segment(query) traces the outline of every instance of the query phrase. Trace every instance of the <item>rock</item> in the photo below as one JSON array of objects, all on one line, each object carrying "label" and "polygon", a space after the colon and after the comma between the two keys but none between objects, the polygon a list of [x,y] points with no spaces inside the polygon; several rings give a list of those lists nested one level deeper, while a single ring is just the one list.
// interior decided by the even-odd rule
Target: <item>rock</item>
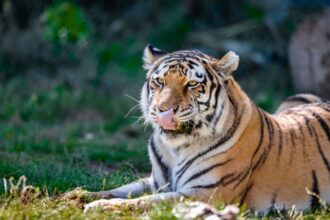
[{"label": "rock", "polygon": [[322,13],[305,19],[298,27],[298,28],[291,38],[289,48],[289,60],[294,86],[297,92],[309,93],[313,93],[326,98],[330,98],[330,24],[330,7]]},{"label": "rock", "polygon": [[210,205],[202,202],[197,201],[195,202],[191,202],[187,201],[189,202],[182,202],[177,205],[172,211],[175,216],[180,219],[191,219],[224,220],[233,220],[237,219],[237,216],[239,212],[239,210],[236,206],[230,205],[226,206],[223,210],[219,211]]}]

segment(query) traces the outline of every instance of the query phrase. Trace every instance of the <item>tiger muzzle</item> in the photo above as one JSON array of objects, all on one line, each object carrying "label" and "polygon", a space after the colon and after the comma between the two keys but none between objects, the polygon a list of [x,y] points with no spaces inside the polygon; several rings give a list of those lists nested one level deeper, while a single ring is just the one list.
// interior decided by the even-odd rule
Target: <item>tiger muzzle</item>
[{"label": "tiger muzzle", "polygon": [[173,108],[170,108],[169,110],[161,112],[161,111],[158,112],[156,118],[157,123],[164,129],[167,130],[177,130],[177,127],[179,123],[174,120],[174,113],[175,115]]},{"label": "tiger muzzle", "polygon": [[157,113],[156,120],[159,125],[166,133],[171,134],[191,133],[193,128],[193,122],[179,122],[174,119],[175,112],[172,107],[171,109],[168,110],[163,112],[160,111]]}]

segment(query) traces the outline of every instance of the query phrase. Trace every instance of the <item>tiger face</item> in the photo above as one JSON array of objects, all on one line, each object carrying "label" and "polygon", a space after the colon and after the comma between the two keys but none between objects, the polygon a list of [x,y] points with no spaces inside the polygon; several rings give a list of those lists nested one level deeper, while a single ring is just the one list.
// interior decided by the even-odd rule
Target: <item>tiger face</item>
[{"label": "tiger face", "polygon": [[[209,91],[208,81],[206,79],[205,70],[202,65],[190,60],[174,60],[167,68],[159,67],[156,70],[151,76],[150,81],[150,89],[151,95],[149,111],[153,119],[165,132],[176,133],[180,133],[184,132],[189,133],[192,125],[194,125],[195,117],[201,113],[200,106],[197,104],[206,96]],[[194,69],[189,69],[189,65],[193,65]]]},{"label": "tiger face", "polygon": [[[224,103],[229,100],[225,90],[226,80],[230,77],[230,73],[237,69],[238,57],[232,51],[219,60],[202,53],[196,50],[178,51],[173,53],[166,53],[148,45],[144,52],[144,59],[145,67],[148,71],[147,76],[147,80],[142,90],[141,105],[146,121],[151,123],[153,127],[168,138],[178,138],[181,136],[203,136],[217,133],[217,123],[226,117]],[[227,108],[227,114],[229,113]]]}]

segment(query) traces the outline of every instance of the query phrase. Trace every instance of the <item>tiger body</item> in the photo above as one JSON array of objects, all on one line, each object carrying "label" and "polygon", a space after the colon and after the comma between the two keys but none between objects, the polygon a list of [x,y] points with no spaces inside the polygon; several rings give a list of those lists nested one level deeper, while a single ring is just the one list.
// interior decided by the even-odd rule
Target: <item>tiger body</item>
[{"label": "tiger body", "polygon": [[147,71],[147,80],[142,90],[141,107],[146,122],[152,124],[154,132],[149,141],[148,148],[150,160],[152,164],[152,173],[149,179],[100,194],[105,197],[126,197],[128,193],[139,194],[149,189],[157,194],[134,199],[114,200],[101,200],[88,204],[86,208],[98,206],[108,207],[117,204],[143,204],[160,200],[177,198],[183,195],[192,197],[204,201],[216,200],[231,203],[238,201],[250,208],[266,213],[272,209],[280,209],[291,208],[294,204],[297,209],[314,208],[318,202],[317,197],[308,194],[306,188],[317,194],[327,202],[330,202],[330,103],[320,102],[285,108],[273,115],[267,113],[257,107],[240,88],[231,74],[238,67],[238,58],[234,53],[230,52],[220,60],[213,58],[198,51],[180,51],[168,54],[147,46],[144,58]]},{"label": "tiger body", "polygon": [[[149,145],[149,153],[153,166],[154,190],[158,190],[160,186],[167,186],[163,191],[178,191],[183,193],[192,189],[198,190],[198,199],[208,201],[211,195],[216,199],[229,203],[240,197],[249,207],[261,211],[266,212],[273,208],[281,209],[290,208],[295,205],[297,209],[314,208],[319,200],[308,194],[306,189],[319,194],[322,199],[330,202],[330,168],[328,160],[330,153],[327,149],[330,145],[330,130],[326,125],[330,116],[330,104],[310,104],[296,107],[274,115],[270,115],[259,109],[248,100],[243,106],[242,101],[247,97],[235,95],[242,92],[234,81],[226,90],[235,91],[231,97],[233,104],[231,111],[237,108],[235,119],[239,120],[239,115],[247,116],[246,120],[241,118],[241,123],[233,121],[228,123],[233,126],[240,124],[235,130],[224,136],[216,137],[212,140],[203,139],[187,146],[179,145],[173,149],[173,145],[167,145],[159,133],[154,134]],[[242,105],[241,110],[234,105]],[[227,130],[233,130],[231,126]],[[161,157],[161,161],[156,159]]]}]

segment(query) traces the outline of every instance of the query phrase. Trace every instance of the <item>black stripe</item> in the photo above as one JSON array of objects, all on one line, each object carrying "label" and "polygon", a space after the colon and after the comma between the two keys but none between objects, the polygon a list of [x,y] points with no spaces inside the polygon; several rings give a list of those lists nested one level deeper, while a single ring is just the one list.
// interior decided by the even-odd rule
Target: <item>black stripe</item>
[{"label": "black stripe", "polygon": [[241,207],[245,202],[246,198],[248,194],[251,190],[253,186],[252,182],[251,184],[247,186],[247,187],[244,191],[244,193],[243,193],[239,202],[239,207]]},{"label": "black stripe", "polygon": [[[318,180],[316,175],[315,170],[312,170],[312,192],[319,196],[320,193],[318,184]],[[320,204],[319,202],[319,198],[316,197],[318,196],[312,195],[311,196],[310,206],[313,211],[318,208]]]},{"label": "black stripe", "polygon": [[[197,129],[201,128],[203,123],[201,122],[203,121],[197,121],[199,122],[195,125],[195,129]],[[180,164],[179,163],[179,165],[180,165]]]},{"label": "black stripe", "polygon": [[303,131],[303,127],[300,122],[300,120],[299,122],[296,118],[292,118],[296,123],[297,124],[299,128],[299,132],[302,138],[303,143],[305,140],[305,136]]},{"label": "black stripe", "polygon": [[268,156],[270,151],[273,144],[274,129],[272,121],[266,113],[264,113],[264,119],[265,119],[268,131],[269,140],[267,148],[266,148],[261,156],[257,162],[257,164],[252,168],[252,172],[260,166],[258,165],[264,164]]},{"label": "black stripe", "polygon": [[[259,166],[259,165],[264,163],[266,160],[268,156],[271,149],[273,143],[274,129],[272,122],[265,113],[261,112],[260,111],[261,116],[266,122],[268,130],[269,138],[269,142],[267,147],[259,158],[257,162],[251,167],[247,169],[240,174],[234,177],[233,178],[234,175],[229,176],[232,178],[230,180],[226,182],[225,180],[220,180],[222,185],[227,185],[237,180],[238,180],[234,187],[235,188],[247,177],[251,175]],[[260,138],[259,142],[260,145],[262,144],[263,134],[263,125],[262,127],[262,138]],[[257,150],[260,146],[258,146],[255,152],[257,152]],[[211,184],[211,186],[213,185],[215,184]],[[229,178],[230,177],[226,178],[229,179]]]},{"label": "black stripe", "polygon": [[150,81],[149,79],[146,83],[147,95],[147,99],[149,105],[150,99],[149,101],[150,87]]},{"label": "black stripe", "polygon": [[214,102],[213,107],[215,110],[217,106],[218,108],[218,101],[219,93],[221,92],[221,88],[220,84],[217,79],[216,77],[217,82],[216,86],[217,84],[215,95],[214,93],[215,103]]},{"label": "black stripe", "polygon": [[[193,65],[192,65],[188,62],[187,64],[190,69],[194,69]],[[197,75],[196,75],[198,78],[201,78],[202,75],[200,75],[200,77]]]},{"label": "black stripe", "polygon": [[227,174],[221,178],[221,179],[214,183],[203,185],[197,185],[189,188],[203,188],[205,189],[212,188],[216,187],[220,185],[228,179],[233,176],[234,176],[234,173],[229,173],[231,174]]},{"label": "black stripe", "polygon": [[[216,108],[218,104],[218,100],[219,102],[218,98],[221,88],[220,86],[217,86],[215,91],[214,96],[215,101],[212,107],[216,110],[218,108]],[[209,122],[211,122],[214,116],[215,116],[214,113],[214,111],[211,115]],[[210,102],[213,95],[212,96],[213,92],[214,91],[210,92],[210,97],[208,101],[209,102]],[[214,84],[213,82],[212,84]]]},{"label": "black stripe", "polygon": [[237,180],[239,181],[234,185],[234,189],[235,188],[242,183],[242,182],[246,177],[250,176],[252,172],[250,171],[252,171],[251,167],[248,168],[244,170],[246,171],[241,172],[237,177],[232,179],[232,181],[227,182],[227,184],[225,185],[227,185]]},{"label": "black stripe", "polygon": [[312,115],[316,118],[326,134],[328,139],[329,142],[330,140],[330,130],[327,124],[320,115],[319,115],[315,112],[312,111]]},{"label": "black stripe", "polygon": [[308,103],[312,103],[310,100],[304,97],[300,96],[290,96],[292,97],[288,97],[285,101],[286,102],[297,102]]},{"label": "black stripe", "polygon": [[205,68],[208,73],[211,72],[210,69],[213,69],[213,71],[216,71],[217,74],[221,76],[219,77],[225,78],[226,76],[222,71],[218,71],[214,70],[214,68],[210,68],[208,64],[207,66],[207,63],[203,63],[205,64]]},{"label": "black stripe", "polygon": [[238,181],[234,186],[234,188],[237,188],[247,177],[252,175],[252,174],[259,166],[259,165],[264,163],[265,162],[268,155],[269,151],[268,152],[266,148],[264,151],[257,161],[254,165],[248,168],[244,171],[239,174],[241,175],[239,175],[230,182],[226,184],[228,184],[237,180]]},{"label": "black stripe", "polygon": [[187,61],[190,65],[195,66],[199,66],[198,63],[197,63],[194,61],[190,59],[187,59]]},{"label": "black stripe", "polygon": [[159,190],[159,185],[155,177],[155,175],[153,179],[154,186],[157,192],[158,188]]},{"label": "black stripe", "polygon": [[299,121],[294,118],[292,119],[296,122],[299,127],[299,131],[300,135],[302,138],[302,143],[301,141],[303,148],[303,156],[305,161],[309,161],[309,156],[306,151],[305,136],[303,129],[303,127],[300,122],[301,121]]},{"label": "black stripe", "polygon": [[306,127],[307,127],[309,132],[310,136],[312,136],[312,129],[310,124],[309,123],[310,119],[305,115],[302,115],[304,119]]},{"label": "black stripe", "polygon": [[325,165],[328,170],[329,174],[330,174],[330,166],[329,162],[325,156],[320,144],[319,138],[314,128],[312,128],[315,138],[316,143],[319,153],[320,154],[323,161]]},{"label": "black stripe", "polygon": [[251,173],[255,171],[259,166],[259,165],[263,164],[266,160],[268,156],[269,151],[266,149],[264,149],[264,151],[257,161],[252,167],[252,169]]},{"label": "black stripe", "polygon": [[192,112],[190,111],[185,112],[183,115],[181,111],[181,115],[178,116],[181,118],[182,118],[192,114]]},{"label": "black stripe", "polygon": [[209,102],[203,102],[197,101],[198,106],[199,105],[203,105],[207,107],[206,108],[204,111],[207,111],[209,107]]},{"label": "black stripe", "polygon": [[[251,172],[252,173],[261,165],[265,162],[268,156],[272,146],[273,140],[274,128],[271,119],[270,120],[266,114],[262,112],[264,116],[264,120],[265,119],[268,131],[269,140],[268,145],[266,149],[264,149],[264,151],[257,161],[253,166]],[[237,186],[239,183],[235,185]]]},{"label": "black stripe", "polygon": [[[156,159],[157,163],[161,169],[162,175],[165,181],[166,182],[171,184],[169,172],[169,167],[164,163],[163,162],[161,156],[158,154],[155,146],[153,137],[151,137],[150,142],[150,147],[152,152]],[[170,187],[171,189],[171,186]]]},{"label": "black stripe", "polygon": [[[206,92],[205,85],[202,84],[200,87],[201,91],[198,92],[200,93],[196,96],[199,97],[200,97],[200,94],[205,94]],[[186,87],[185,86],[185,88],[186,88]]]},{"label": "black stripe", "polygon": [[276,123],[273,123],[277,126],[279,138],[279,142],[278,149],[279,147],[278,151],[277,160],[278,162],[281,155],[283,144],[283,134],[282,129],[279,124],[276,120],[273,121]]},{"label": "black stripe", "polygon": [[289,131],[291,143],[290,152],[290,156],[289,163],[291,166],[293,157],[295,155],[296,143],[295,139],[296,139],[295,131],[296,130],[292,129]]},{"label": "black stripe", "polygon": [[[179,175],[177,179],[177,183],[178,181],[186,170],[188,169],[195,160],[216,149],[231,138],[234,132],[235,131],[236,131],[238,125],[241,119],[244,112],[244,108],[238,117],[235,117],[236,120],[233,121],[232,125],[228,130],[225,136],[218,141],[217,143],[210,147],[206,150],[202,152],[201,152],[186,162],[186,163],[181,169],[176,172],[176,175]],[[236,116],[236,111],[235,114]],[[226,152],[221,152],[224,153]]]},{"label": "black stripe", "polygon": [[264,121],[263,114],[262,114],[260,109],[256,107],[255,107],[257,111],[260,123],[260,129],[261,127],[259,142],[253,154],[252,159],[253,159],[259,150],[262,144],[262,143],[264,136]]},{"label": "black stripe", "polygon": [[[214,89],[216,88],[216,92],[219,88],[219,87],[220,86],[216,87],[216,84],[212,82],[210,88],[210,94],[207,101],[206,102],[202,102],[198,101],[196,102],[200,105],[204,105],[208,107],[204,110],[204,111],[208,110],[210,106],[210,103]],[[216,101],[217,103],[217,98]]]},{"label": "black stripe", "polygon": [[[216,80],[218,85],[217,90],[215,94],[215,100],[216,100],[213,106],[214,110],[215,109],[218,107],[219,109],[218,103],[219,99],[218,101],[218,97],[222,89],[222,87],[221,87],[217,77],[215,78]],[[214,122],[215,126],[218,122],[218,121],[222,114],[224,106],[225,100],[223,100],[223,104],[222,102],[220,109],[221,108],[219,113],[215,119]]]},{"label": "black stripe", "polygon": [[295,131],[296,130],[292,129],[289,131],[291,143],[292,146],[295,146],[296,142],[295,141],[296,134],[295,136]]},{"label": "black stripe", "polygon": [[214,78],[214,77],[208,68],[208,67],[205,68],[208,78],[209,76],[210,81],[212,82]]},{"label": "black stripe", "polygon": [[251,175],[251,169],[250,167],[246,169],[242,172],[236,175],[232,176],[230,177],[232,178],[227,178],[226,181],[224,181],[223,180],[222,185],[225,187],[230,184],[238,180],[240,181],[233,187],[235,188],[242,182],[239,180],[242,180],[246,178],[250,173]]},{"label": "black stripe", "polygon": [[201,176],[209,172],[215,168],[222,166],[226,164],[232,160],[233,159],[229,159],[225,161],[220,163],[215,164],[199,172],[194,174],[189,178],[182,184],[183,186],[191,181],[192,181]]},{"label": "black stripe", "polygon": [[269,152],[273,144],[274,138],[274,126],[272,122],[271,118],[269,118],[268,114],[265,114],[265,119],[268,130],[269,137],[268,150]]},{"label": "black stripe", "polygon": [[214,124],[213,129],[212,130],[214,134],[215,131],[215,127],[217,124],[219,120],[222,115],[224,109],[225,101],[223,101],[220,108],[221,108],[220,112],[219,113],[216,117],[213,124]]},{"label": "black stripe", "polygon": [[[225,102],[223,102],[221,106],[221,109],[219,114],[215,120],[214,126],[212,126],[212,134],[216,133],[215,132],[215,127],[218,122],[218,121],[222,114],[224,108]],[[207,157],[200,162],[202,162],[216,156],[218,156],[218,154],[214,154],[216,155],[212,155],[208,157]],[[223,154],[223,152],[219,153],[222,154]],[[210,125],[205,124],[208,126]]]},{"label": "black stripe", "polygon": [[330,111],[330,104],[329,106],[330,103],[322,103],[322,105],[321,103],[319,107],[323,109],[324,110],[329,113]]}]

